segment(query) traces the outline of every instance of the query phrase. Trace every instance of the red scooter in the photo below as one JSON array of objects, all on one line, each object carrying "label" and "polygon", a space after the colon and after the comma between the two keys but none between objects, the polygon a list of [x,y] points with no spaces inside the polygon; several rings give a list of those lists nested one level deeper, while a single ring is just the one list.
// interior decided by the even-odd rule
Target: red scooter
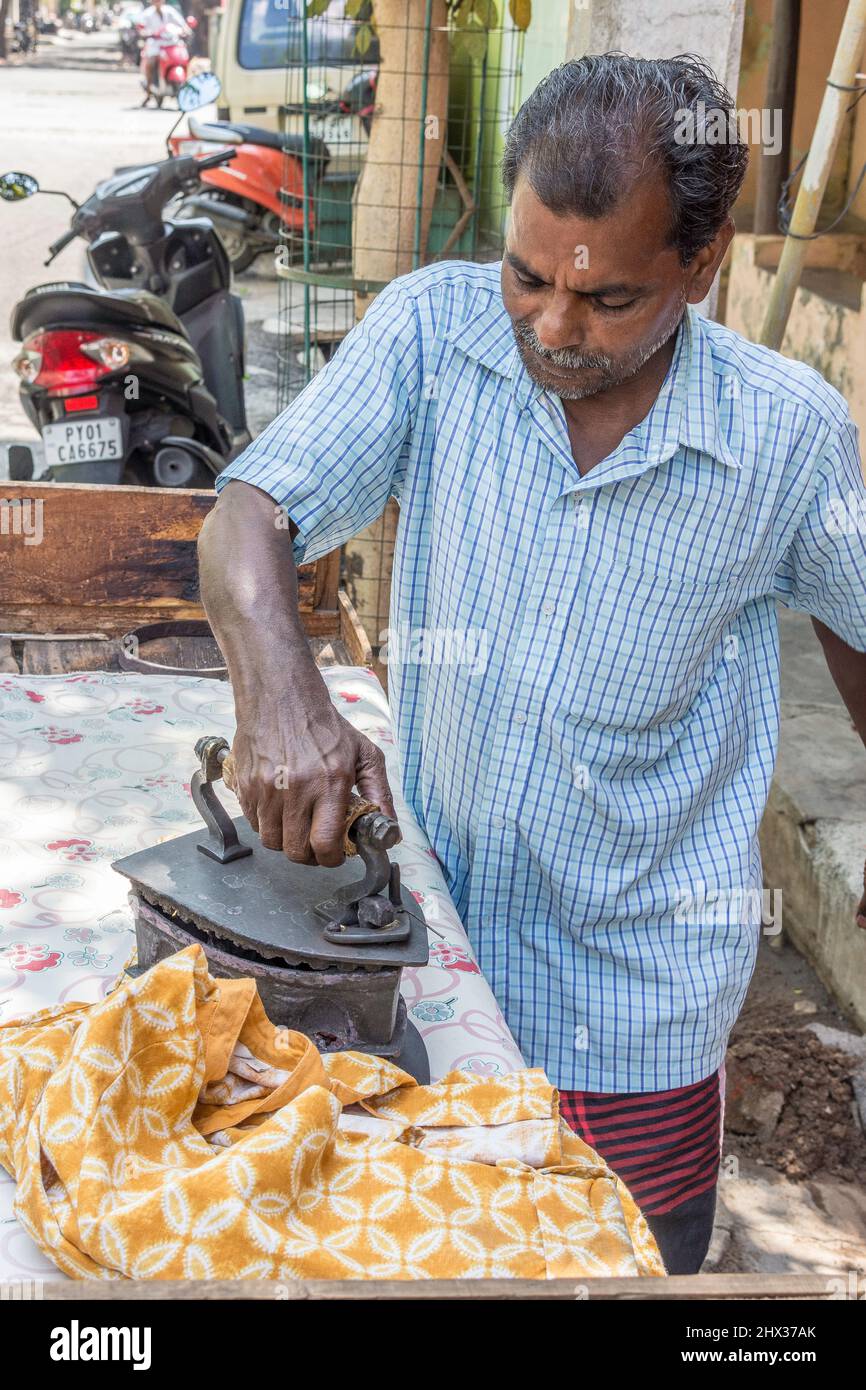
[{"label": "red scooter", "polygon": [[[190,115],[188,133],[169,137],[173,155],[198,157],[229,146],[236,151],[231,164],[210,169],[202,174],[202,189],[185,198],[171,213],[176,218],[207,216],[213,220],[236,274],[242,273],[262,251],[271,251],[282,242],[296,243],[300,253],[304,232],[304,142],[301,134],[277,132],[235,121],[204,121]],[[350,253],[349,219],[351,192],[360,169],[328,171],[340,122],[347,124],[356,116],[368,136],[374,111],[377,70],[373,69],[357,74],[339,99],[315,107],[316,124],[327,133],[327,140],[313,134],[309,140],[308,181],[308,228],[312,235],[320,223],[335,221],[334,210],[345,209],[345,229],[333,234],[340,240],[324,249],[326,258],[343,258]],[[286,114],[303,114],[303,107]],[[333,136],[327,122],[335,123]],[[357,137],[349,148],[357,149]],[[327,193],[322,185],[332,185]]]},{"label": "red scooter", "polygon": [[[169,23],[147,37],[157,40],[160,46],[157,69],[157,83],[155,87],[149,84],[149,66],[152,61],[147,55],[147,40],[145,40],[141,61],[141,69],[145,95],[142,105],[146,106],[152,96],[157,108],[161,108],[166,96],[170,95],[176,98],[178,91],[186,80],[190,56],[185,39],[187,34],[175,24]],[[186,22],[191,30],[197,26],[196,17],[190,17]]]}]

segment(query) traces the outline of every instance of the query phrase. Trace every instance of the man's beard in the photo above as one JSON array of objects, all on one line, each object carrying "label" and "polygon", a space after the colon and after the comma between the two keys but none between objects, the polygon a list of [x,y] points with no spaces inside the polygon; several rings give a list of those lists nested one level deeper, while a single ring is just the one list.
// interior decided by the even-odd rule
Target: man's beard
[{"label": "man's beard", "polygon": [[[547,391],[564,400],[578,400],[604,392],[633,378],[647,362],[675,333],[681,321],[686,301],[683,295],[665,326],[649,344],[642,345],[620,359],[596,352],[582,352],[575,348],[546,349],[541,345],[534,330],[527,320],[515,321],[513,327],[519,352],[530,377]],[[590,379],[577,377],[572,381],[544,370],[545,362],[558,371],[593,373]]]}]

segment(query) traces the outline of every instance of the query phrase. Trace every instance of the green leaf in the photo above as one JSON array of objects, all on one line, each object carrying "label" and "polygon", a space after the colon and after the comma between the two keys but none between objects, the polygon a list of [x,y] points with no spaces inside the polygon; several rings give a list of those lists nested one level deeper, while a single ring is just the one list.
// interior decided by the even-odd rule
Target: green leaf
[{"label": "green leaf", "polygon": [[307,5],[306,14],[308,18],[316,17],[325,13],[331,0],[307,0]]},{"label": "green leaf", "polygon": [[356,19],[360,17],[362,11],[367,3],[367,0],[346,0],[345,9],[345,17],[352,19]]},{"label": "green leaf", "polygon": [[473,20],[468,28],[459,30],[454,39],[455,52],[466,56],[476,61],[483,61],[487,51],[487,33],[477,20]]},{"label": "green leaf", "polygon": [[473,9],[473,0],[460,0],[454,16],[454,20],[455,24],[458,29],[466,29],[470,23]]},{"label": "green leaf", "polygon": [[474,0],[474,13],[477,18],[484,27],[489,30],[495,29],[498,24],[498,14],[495,0]]},{"label": "green leaf", "polygon": [[532,16],[532,0],[509,0],[509,13],[514,24],[519,30],[524,31],[528,29]]},{"label": "green leaf", "polygon": [[370,24],[364,22],[358,29],[355,40],[355,51],[359,56],[363,56],[370,48],[374,37],[373,30]]}]

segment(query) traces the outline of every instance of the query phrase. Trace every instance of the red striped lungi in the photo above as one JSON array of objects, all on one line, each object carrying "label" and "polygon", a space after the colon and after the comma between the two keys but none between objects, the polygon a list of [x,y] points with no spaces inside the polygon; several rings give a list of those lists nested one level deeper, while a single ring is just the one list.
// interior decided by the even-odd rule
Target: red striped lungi
[{"label": "red striped lungi", "polygon": [[724,1069],[699,1082],[663,1092],[623,1094],[560,1091],[561,1114],[573,1130],[605,1159],[610,1168],[623,1180],[645,1215],[663,1216],[685,1202],[715,1188],[719,1172],[723,1111]]}]

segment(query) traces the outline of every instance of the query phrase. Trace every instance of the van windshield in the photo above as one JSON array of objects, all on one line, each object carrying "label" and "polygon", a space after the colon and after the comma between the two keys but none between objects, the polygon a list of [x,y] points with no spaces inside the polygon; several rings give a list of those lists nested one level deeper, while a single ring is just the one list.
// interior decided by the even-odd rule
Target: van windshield
[{"label": "van windshield", "polygon": [[[258,69],[302,66],[304,57],[303,40],[303,16],[306,0],[243,0],[238,42],[238,60],[241,68]],[[325,14],[309,20],[307,25],[308,65],[376,64],[380,60],[376,39],[362,56],[355,53],[355,38],[360,23],[369,16],[370,5],[364,5],[358,20],[345,17],[346,0],[332,0]]]}]

